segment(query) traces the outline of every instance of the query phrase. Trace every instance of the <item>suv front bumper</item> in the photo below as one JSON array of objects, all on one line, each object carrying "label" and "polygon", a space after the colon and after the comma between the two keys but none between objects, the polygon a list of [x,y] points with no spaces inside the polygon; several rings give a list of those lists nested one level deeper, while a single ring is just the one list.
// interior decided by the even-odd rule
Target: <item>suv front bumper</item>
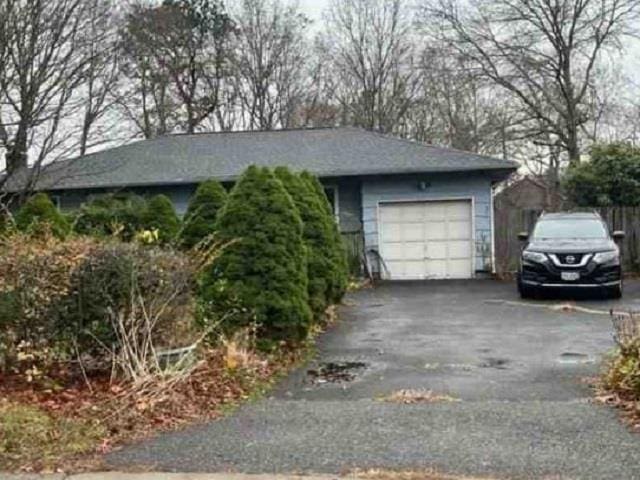
[{"label": "suv front bumper", "polygon": [[[585,267],[575,268],[565,268],[554,265],[552,262],[538,263],[523,261],[521,266],[520,275],[520,282],[524,285],[535,287],[562,288],[591,288],[615,286],[621,283],[622,277],[622,270],[620,264],[606,265],[608,264],[600,265],[590,261]],[[562,272],[575,272],[579,274],[579,278],[576,280],[569,281],[562,278]]]}]

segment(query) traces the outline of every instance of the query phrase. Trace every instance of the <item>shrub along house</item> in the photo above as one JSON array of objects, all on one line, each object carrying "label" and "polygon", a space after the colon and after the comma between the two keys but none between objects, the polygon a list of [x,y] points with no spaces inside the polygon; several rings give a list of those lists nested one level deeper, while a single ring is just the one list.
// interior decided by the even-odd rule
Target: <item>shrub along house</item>
[{"label": "shrub along house", "polygon": [[93,195],[124,190],[146,195],[162,193],[170,197],[179,213],[183,214],[198,183],[210,178],[231,183],[251,164],[272,167],[283,165],[295,170],[306,170],[318,176],[323,183],[343,233],[362,238],[370,270],[387,279],[466,278],[493,268],[493,187],[517,169],[516,163],[472,153],[437,147],[354,128],[320,128],[249,132],[205,133],[190,135],[175,135],[137,142],[51,165],[39,178],[37,189],[47,191],[62,209],[74,209]]}]

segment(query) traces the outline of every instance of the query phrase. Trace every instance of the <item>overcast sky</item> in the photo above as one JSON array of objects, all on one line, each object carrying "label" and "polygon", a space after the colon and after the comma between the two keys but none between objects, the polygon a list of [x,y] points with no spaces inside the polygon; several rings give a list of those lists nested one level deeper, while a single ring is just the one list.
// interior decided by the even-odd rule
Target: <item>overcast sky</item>
[{"label": "overcast sky", "polygon": [[[626,75],[630,77],[638,85],[640,85],[640,40],[628,40],[629,44],[627,47],[627,54],[625,55],[624,68]],[[322,13],[332,1],[330,0],[297,0],[301,9],[310,19],[314,21],[314,30],[320,28],[322,21]]]}]

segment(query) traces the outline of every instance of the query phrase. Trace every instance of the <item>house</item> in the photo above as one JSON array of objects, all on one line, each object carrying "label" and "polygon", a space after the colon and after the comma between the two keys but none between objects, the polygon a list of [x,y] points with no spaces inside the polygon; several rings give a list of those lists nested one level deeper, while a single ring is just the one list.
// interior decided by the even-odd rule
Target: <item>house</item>
[{"label": "house", "polygon": [[163,193],[172,199],[179,213],[185,213],[189,199],[199,182],[209,178],[231,183],[251,164],[273,167],[284,164],[295,170],[306,170],[318,176],[324,184],[342,231],[363,235],[366,257],[372,270],[388,279],[468,278],[492,268],[494,243],[492,194],[494,186],[517,169],[516,163],[462,151],[437,147],[354,128],[320,128],[271,131],[207,133],[170,136],[136,142],[52,165],[39,177],[37,189],[50,192],[63,209],[75,208],[92,195],[118,190],[127,190],[147,195]]}]

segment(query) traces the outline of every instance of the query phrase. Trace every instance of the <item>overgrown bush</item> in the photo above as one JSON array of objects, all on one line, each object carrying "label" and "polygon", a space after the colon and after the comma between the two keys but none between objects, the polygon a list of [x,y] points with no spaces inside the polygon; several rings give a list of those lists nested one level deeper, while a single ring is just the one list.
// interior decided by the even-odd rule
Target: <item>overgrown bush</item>
[{"label": "overgrown bush", "polygon": [[320,318],[329,304],[333,294],[332,287],[336,278],[340,275],[339,266],[335,263],[336,253],[332,250],[336,247],[333,240],[332,219],[326,212],[310,183],[285,167],[278,167],[275,171],[276,176],[281,180],[287,191],[291,196],[300,214],[303,225],[303,235],[308,254],[308,289],[310,306],[316,318]]},{"label": "overgrown bush", "polygon": [[142,224],[144,229],[151,230],[157,230],[160,243],[168,243],[175,240],[180,230],[180,220],[177,215],[172,201],[165,195],[156,195],[149,200],[142,216]]},{"label": "overgrown bush", "polygon": [[349,277],[349,266],[346,251],[338,225],[334,218],[332,210],[325,193],[323,187],[318,178],[307,172],[302,172],[301,177],[310,186],[323,210],[325,217],[329,219],[330,236],[331,248],[330,248],[332,268],[332,274],[328,288],[328,300],[332,303],[338,303],[342,300],[347,288]]},{"label": "overgrown bush", "polygon": [[81,234],[101,237],[114,236],[127,241],[131,240],[137,232],[144,227],[143,217],[147,208],[145,199],[134,194],[126,193],[101,195],[83,204],[78,211],[74,225],[75,231]]},{"label": "overgrown bush", "polygon": [[190,200],[187,211],[184,218],[184,224],[181,236],[181,244],[186,248],[192,248],[214,232],[214,228],[218,213],[227,201],[227,193],[223,186],[216,180],[209,180],[199,185],[194,195]]},{"label": "overgrown bush", "polygon": [[226,322],[230,329],[248,326],[255,321],[258,325],[258,336],[274,340],[300,340],[306,337],[312,316],[308,303],[306,250],[302,234],[302,222],[294,203],[282,184],[269,169],[251,166],[241,177],[231,192],[228,201],[220,214],[215,227],[220,241],[230,242],[202,279],[201,296],[205,316],[212,316],[211,312],[225,311],[232,305],[237,305],[236,314]]},{"label": "overgrown bush", "polygon": [[42,235],[48,231],[61,238],[65,236],[69,231],[69,226],[65,218],[45,193],[37,193],[29,198],[21,207],[15,216],[15,220],[17,228],[22,231],[37,235]]},{"label": "overgrown bush", "polygon": [[[134,243],[106,242],[84,237],[61,241],[52,237],[34,240],[19,234],[3,240],[0,261],[0,339],[4,349],[0,362],[5,368],[17,365],[23,370],[34,365],[42,369],[43,351],[54,361],[66,360],[81,354],[110,365],[114,357],[122,352],[119,333],[116,329],[122,327],[134,336],[153,333],[154,346],[172,346],[193,340],[193,292],[196,263],[189,257],[168,249],[143,247]],[[23,368],[18,364],[21,358],[27,361]]]},{"label": "overgrown bush", "polygon": [[120,314],[129,317],[132,310],[142,301],[146,308],[147,315],[164,310],[155,317],[155,332],[157,344],[169,344],[180,340],[173,334],[178,330],[184,332],[184,321],[190,322],[192,311],[191,296],[195,274],[193,264],[189,258],[177,252],[158,248],[143,248],[135,244],[114,243],[103,245],[73,271],[68,292],[55,306],[58,332],[66,339],[71,338],[80,343],[83,352],[111,344],[116,340],[112,323],[113,315]]},{"label": "overgrown bush", "polygon": [[69,291],[72,271],[99,245],[91,239],[73,239],[62,241],[50,235],[35,238],[26,234],[19,233],[0,239],[0,343],[3,349],[0,365],[13,363],[18,355],[18,347],[22,345],[36,350],[42,348],[50,347],[56,337],[56,320],[50,314],[51,307]]},{"label": "overgrown bush", "polygon": [[616,330],[615,339],[617,346],[617,350],[609,361],[604,379],[606,387],[625,398],[640,401],[640,317],[636,314],[628,314],[614,318],[614,325]]}]

